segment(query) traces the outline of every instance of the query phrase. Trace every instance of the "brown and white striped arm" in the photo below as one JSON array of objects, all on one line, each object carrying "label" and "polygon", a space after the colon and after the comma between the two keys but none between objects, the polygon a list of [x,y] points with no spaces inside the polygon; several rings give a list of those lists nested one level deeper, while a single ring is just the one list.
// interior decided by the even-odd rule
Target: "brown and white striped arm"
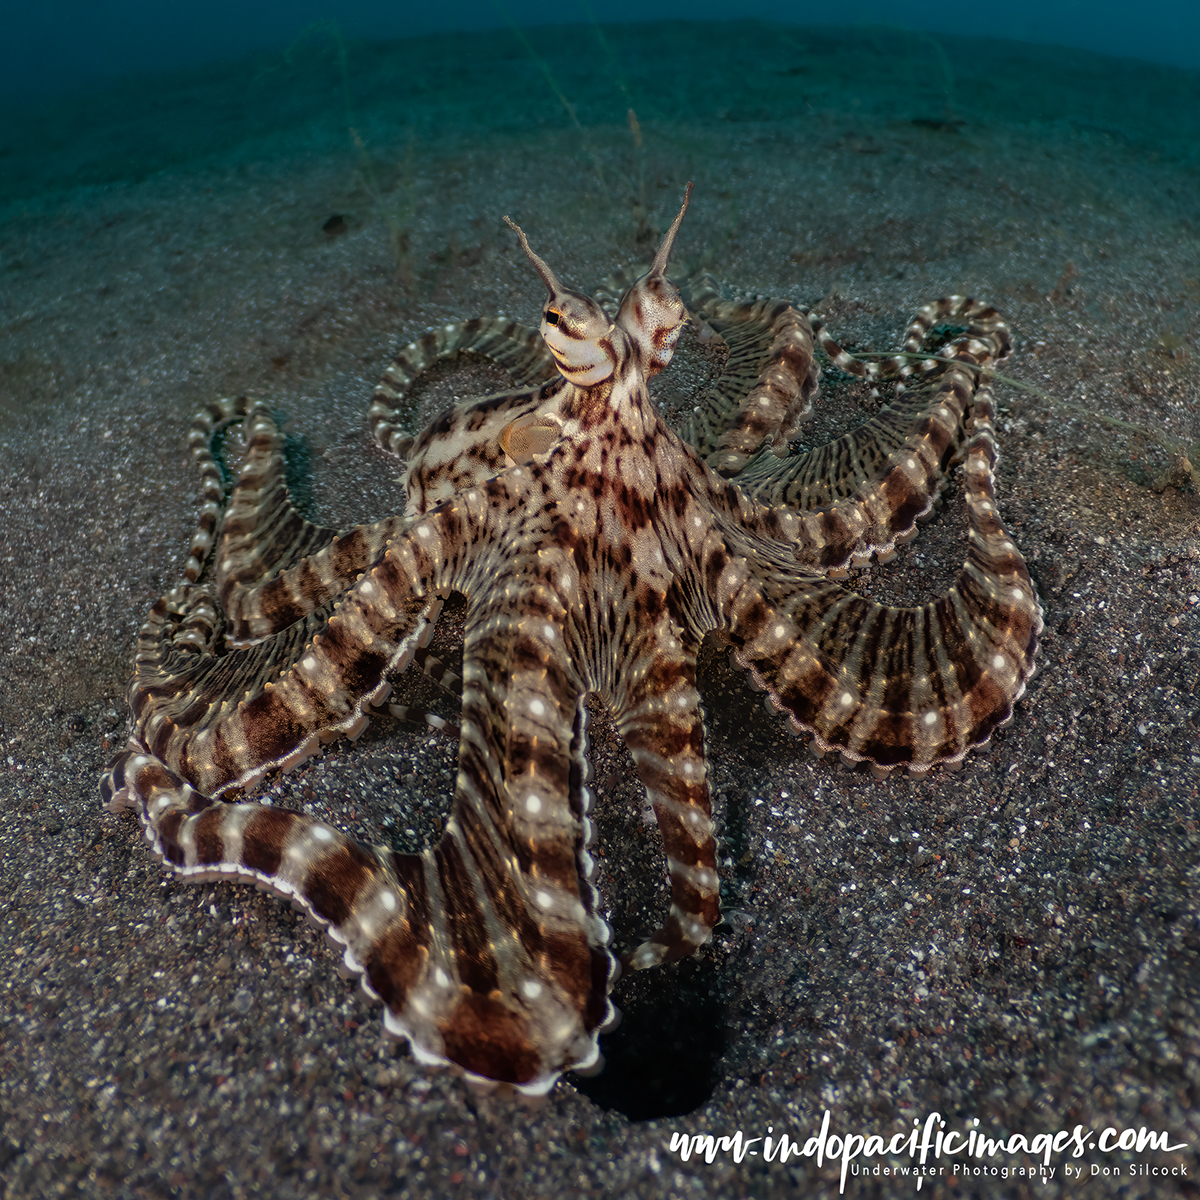
[{"label": "brown and white striped arm", "polygon": [[414,382],[434,365],[463,353],[476,354],[495,362],[507,370],[517,388],[531,387],[557,377],[553,361],[537,329],[502,318],[478,318],[467,322],[451,324],[430,332],[401,350],[385,371],[376,387],[368,412],[368,424],[374,439],[381,448],[399,458],[406,459],[411,451],[414,431],[410,427],[409,392]]}]

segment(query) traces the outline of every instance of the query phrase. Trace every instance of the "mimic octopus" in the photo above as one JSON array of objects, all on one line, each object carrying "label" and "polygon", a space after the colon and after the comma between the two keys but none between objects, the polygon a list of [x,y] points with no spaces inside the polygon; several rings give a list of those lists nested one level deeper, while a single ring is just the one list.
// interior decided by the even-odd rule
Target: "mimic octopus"
[{"label": "mimic octopus", "polygon": [[[548,293],[538,331],[495,318],[445,328],[408,347],[385,372],[369,411],[376,441],[406,459],[407,513],[342,532],[312,524],[295,509],[286,489],[281,435],[265,403],[219,400],[198,417],[190,443],[204,479],[205,504],[182,581],[154,605],[138,637],[129,746],[109,765],[100,786],[109,811],[136,808],[155,853],[184,879],[247,881],[289,899],[343,947],[345,965],[421,1064],[454,1065],[479,1086],[506,1084],[527,1095],[546,1093],[563,1071],[597,1069],[599,1036],[615,1019],[609,993],[620,968],[592,879],[585,697],[599,695],[628,746],[661,831],[671,889],[666,924],[620,961],[632,970],[681,958],[706,943],[719,918],[719,884],[696,661],[704,637],[723,638],[737,663],[816,752],[918,772],[958,762],[1008,720],[1033,671],[1042,611],[1023,558],[1002,523],[994,497],[995,441],[989,371],[1011,348],[1004,321],[989,307],[957,296],[922,307],[909,328],[903,354],[868,368],[830,341],[818,319],[782,300],[725,301],[707,274],[672,283],[667,264],[691,189],[647,272],[603,304],[565,286],[508,221]],[[268,771],[292,769],[341,733],[355,738],[401,668],[421,661],[444,597],[466,596],[459,763],[453,802],[440,842],[418,854],[360,845],[312,816],[242,798]],[[968,528],[967,559],[948,593],[920,607],[885,607],[840,582],[849,567],[892,554],[930,510],[953,462],[963,462]],[[788,439],[811,412],[818,385],[817,343],[841,370],[897,381],[895,400],[859,429],[809,454],[789,453]],[[416,376],[462,350],[485,354],[510,370],[516,389],[455,405],[413,439],[402,426],[401,405]],[[689,313],[729,345],[725,371],[677,432],[659,416],[647,382],[667,367]],[[244,423],[245,463],[228,497],[213,448],[215,431],[238,419]],[[937,326],[960,329],[933,351]]]}]

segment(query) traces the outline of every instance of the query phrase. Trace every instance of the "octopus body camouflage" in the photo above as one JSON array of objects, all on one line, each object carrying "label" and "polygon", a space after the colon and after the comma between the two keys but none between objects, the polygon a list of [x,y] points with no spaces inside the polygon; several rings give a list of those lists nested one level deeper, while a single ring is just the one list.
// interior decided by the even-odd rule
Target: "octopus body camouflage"
[{"label": "octopus body camouflage", "polygon": [[[182,582],[154,606],[140,635],[131,690],[132,739],[101,780],[108,809],[136,808],[154,851],[182,878],[249,881],[290,899],[344,947],[345,964],[421,1063],[455,1065],[478,1085],[507,1084],[531,1096],[547,1091],[564,1070],[595,1068],[618,964],[592,879],[585,697],[602,697],[630,751],[661,831],[672,900],[664,927],[622,959],[633,970],[682,957],[705,943],[719,918],[718,875],[696,662],[702,639],[721,637],[773,706],[821,752],[919,772],[958,761],[1008,719],[1032,672],[1042,614],[1026,567],[995,506],[993,405],[985,371],[1009,351],[1007,328],[991,308],[954,296],[919,311],[900,356],[870,373],[829,340],[816,320],[782,300],[723,301],[707,275],[672,284],[666,268],[688,198],[649,268],[611,307],[564,287],[513,226],[548,292],[539,331],[489,319],[437,331],[400,354],[379,385],[369,413],[378,443],[407,457],[407,512],[341,533],[304,520],[286,493],[281,436],[265,404],[222,400],[199,417],[191,441],[206,487],[198,532]],[[390,691],[389,679],[423,653],[444,597],[466,596],[459,767],[451,811],[439,843],[417,855],[359,845],[322,821],[243,797],[268,771],[293,769],[336,735],[355,737]],[[909,538],[956,460],[963,461],[969,530],[966,561],[948,593],[921,607],[887,608],[853,593],[838,576]],[[787,455],[787,439],[811,410],[819,377],[813,338],[842,369],[900,379],[896,400],[860,429],[812,453]],[[412,439],[399,418],[409,386],[429,365],[463,350],[485,354],[510,369],[517,389],[457,405]],[[668,366],[689,310],[729,347],[725,371],[677,434],[659,415],[646,384]],[[211,448],[215,429],[240,418],[247,434],[244,466],[228,498]],[[966,329],[921,367],[910,367],[938,323]]]}]

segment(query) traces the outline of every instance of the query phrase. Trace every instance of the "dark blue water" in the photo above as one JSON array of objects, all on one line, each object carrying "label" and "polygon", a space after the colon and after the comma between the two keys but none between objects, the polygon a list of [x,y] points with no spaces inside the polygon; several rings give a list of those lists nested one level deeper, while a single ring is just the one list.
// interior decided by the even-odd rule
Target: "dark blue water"
[{"label": "dark blue water", "polygon": [[[89,87],[121,75],[170,70],[239,57],[253,51],[281,51],[315,21],[335,21],[349,38],[380,39],[501,27],[510,21],[520,26],[666,20],[683,16],[678,0],[619,0],[618,4],[573,0],[551,5],[541,0],[454,0],[437,4],[372,0],[215,0],[184,6],[166,5],[160,0],[118,0],[112,3],[90,3],[86,0],[47,0],[8,8],[0,41],[0,95],[29,98]],[[849,0],[837,6],[784,0],[689,0],[685,12],[688,20],[751,18],[800,24],[882,24],[962,36],[986,36],[1053,44],[1200,69],[1200,4],[1195,0],[1162,0],[1143,11],[1118,0],[1020,0],[998,5],[902,5],[893,0]]]}]

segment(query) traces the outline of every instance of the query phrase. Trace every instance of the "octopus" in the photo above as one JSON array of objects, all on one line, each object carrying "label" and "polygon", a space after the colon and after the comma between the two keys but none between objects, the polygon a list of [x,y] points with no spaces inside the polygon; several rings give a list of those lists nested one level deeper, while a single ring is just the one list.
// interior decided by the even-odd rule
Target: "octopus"
[{"label": "octopus", "polygon": [[[265,402],[218,400],[197,418],[190,441],[205,487],[199,523],[181,581],[153,606],[137,639],[129,745],[108,765],[100,787],[108,811],[136,810],[153,851],[182,879],[246,881],[290,900],[343,949],[345,966],[421,1064],[456,1067],[473,1085],[541,1096],[566,1072],[599,1069],[599,1035],[615,1021],[610,992],[619,973],[676,960],[706,944],[721,914],[697,658],[703,640],[715,637],[811,749],[883,771],[953,767],[1009,720],[1033,670],[1042,612],[1027,568],[996,507],[993,368],[1011,349],[1007,327],[991,307],[957,296],[919,310],[899,354],[868,367],[831,341],[817,317],[778,299],[727,300],[706,273],[671,282],[668,263],[691,193],[691,185],[647,272],[590,296],[568,289],[508,221],[548,294],[537,330],[494,318],[443,328],[405,349],[387,370],[370,404],[376,442],[405,459],[406,512],[341,532],[309,522],[288,496],[282,436]],[[246,798],[268,772],[295,770],[331,739],[353,737],[386,705],[397,672],[422,663],[444,599],[466,597],[457,782],[441,840],[418,854],[359,844],[314,816]],[[618,958],[595,886],[585,699],[599,696],[629,749],[662,837],[671,902],[663,928]],[[889,608],[848,587],[847,571],[907,542],[960,462],[968,523],[966,560],[948,592],[923,606]],[[818,399],[818,347],[839,370],[895,383],[895,397],[870,421],[826,446],[801,454],[789,442]],[[413,437],[402,416],[412,383],[432,365],[465,351],[490,357],[513,375],[513,389],[456,404]],[[667,367],[689,318],[728,352],[724,370],[676,431],[659,413],[647,384]],[[214,451],[216,433],[241,421],[245,457],[230,491]]]}]

